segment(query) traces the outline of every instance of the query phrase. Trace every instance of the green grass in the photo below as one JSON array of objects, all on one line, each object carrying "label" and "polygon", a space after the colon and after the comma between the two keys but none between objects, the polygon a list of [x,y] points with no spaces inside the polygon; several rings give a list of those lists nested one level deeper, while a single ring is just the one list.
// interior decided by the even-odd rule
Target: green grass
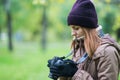
[{"label": "green grass", "polygon": [[68,43],[64,44],[59,43],[61,44],[56,43],[52,44],[49,44],[47,49],[48,50],[44,51],[39,47],[38,43],[15,43],[14,46],[14,50],[13,52],[9,52],[7,49],[6,44],[3,44],[3,42],[0,46],[0,80],[42,80],[42,79],[46,80],[50,80],[52,79],[48,78],[49,70],[47,67],[47,63],[48,59],[50,59],[54,56],[59,55],[57,56],[62,56],[66,54],[69,50],[68,45],[69,47]]},{"label": "green grass", "polygon": [[[44,51],[40,48],[38,43],[15,43],[14,46],[14,50],[13,52],[9,52],[7,49],[6,44],[1,43],[0,46],[0,80],[43,80],[41,79],[46,80],[50,80],[52,79],[48,78],[49,70],[47,67],[47,63],[48,59],[50,59],[54,56],[61,56],[65,55],[69,52],[70,48],[69,49],[70,44],[68,43],[53,43],[49,44],[46,51]],[[118,79],[120,80],[120,78]]]},{"label": "green grass", "polygon": [[120,80],[120,73],[119,75],[119,80]]}]

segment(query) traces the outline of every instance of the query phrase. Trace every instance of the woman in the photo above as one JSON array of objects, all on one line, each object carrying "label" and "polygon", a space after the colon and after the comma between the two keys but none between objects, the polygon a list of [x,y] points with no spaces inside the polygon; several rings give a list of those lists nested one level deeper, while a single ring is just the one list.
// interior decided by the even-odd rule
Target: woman
[{"label": "woman", "polygon": [[[72,71],[73,69],[66,70],[65,75],[59,75],[59,79],[62,80],[118,80],[118,78],[120,67],[120,46],[107,34],[103,35],[103,33],[101,36],[101,32],[97,31],[98,27],[98,21],[96,12],[95,8],[93,4],[90,0],[76,0],[75,4],[73,6],[71,11],[68,16],[68,24],[70,27],[72,32],[72,36],[75,38],[72,43],[72,47],[74,51],[72,59],[74,62],[79,63],[77,66],[78,69],[73,71]],[[59,74],[60,74],[60,72],[58,68],[52,68],[50,69],[51,73],[54,73],[54,75]],[[66,76],[67,72],[69,73],[69,70],[75,73],[71,76]],[[65,67],[67,66],[63,67],[64,71],[65,71],[66,68]]]},{"label": "woman", "polygon": [[[120,47],[118,47],[118,44],[107,34],[103,36],[101,36],[101,39],[97,34],[96,29],[90,29],[78,26],[71,25],[72,32],[72,36],[76,36],[74,37],[78,38],[76,44],[73,40],[73,42],[72,46],[73,46],[75,52],[73,56],[73,60],[76,62],[79,62],[79,59],[86,53],[87,53],[89,57],[81,63],[78,65],[78,69],[74,76],[73,75],[72,80],[118,80],[119,71],[120,65]],[[63,79],[59,79],[62,80],[66,80],[65,78]],[[79,38],[79,37],[83,36],[81,37],[83,38]]]}]

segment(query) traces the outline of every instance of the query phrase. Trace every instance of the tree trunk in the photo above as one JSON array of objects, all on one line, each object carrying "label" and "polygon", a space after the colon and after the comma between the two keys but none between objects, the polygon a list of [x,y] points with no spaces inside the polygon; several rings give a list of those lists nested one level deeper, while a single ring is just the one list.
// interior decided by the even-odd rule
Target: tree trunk
[{"label": "tree trunk", "polygon": [[0,42],[1,40],[1,35],[2,31],[1,24],[0,26]]},{"label": "tree trunk", "polygon": [[8,33],[8,47],[11,52],[13,50],[12,41],[12,33],[11,20],[11,16],[10,11],[7,11],[7,21]]},{"label": "tree trunk", "polygon": [[12,30],[11,21],[11,17],[10,10],[11,0],[3,0],[4,6],[4,8],[6,12],[6,16],[7,20],[6,18],[7,21],[6,26],[7,24],[8,34],[8,48],[11,52],[13,50],[12,39]]},{"label": "tree trunk", "polygon": [[46,49],[47,37],[46,33],[47,31],[47,21],[46,10],[46,6],[43,6],[43,11],[42,24],[42,38],[41,42],[42,46],[42,50],[45,51]]},{"label": "tree trunk", "polygon": [[120,28],[118,28],[116,32],[117,34],[117,40],[119,43],[120,37]]}]

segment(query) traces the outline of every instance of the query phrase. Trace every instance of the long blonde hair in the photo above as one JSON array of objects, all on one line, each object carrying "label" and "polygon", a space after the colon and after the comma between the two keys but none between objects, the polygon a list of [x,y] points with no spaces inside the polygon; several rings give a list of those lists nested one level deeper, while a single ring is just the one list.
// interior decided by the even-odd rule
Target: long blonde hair
[{"label": "long blonde hair", "polygon": [[[81,47],[79,48],[84,47],[85,51],[88,53],[89,57],[92,57],[94,53],[100,44],[101,40],[98,35],[96,29],[93,29],[81,27],[81,28],[85,34],[84,36],[85,36],[84,40],[84,44],[83,42],[84,46],[78,46]],[[74,48],[75,43],[73,42],[71,46]]]},{"label": "long blonde hair", "polygon": [[96,29],[83,28],[82,26],[83,33],[84,32],[85,33],[84,44],[85,49],[89,56],[90,57],[92,57],[94,53],[100,44],[101,40],[98,35]]}]

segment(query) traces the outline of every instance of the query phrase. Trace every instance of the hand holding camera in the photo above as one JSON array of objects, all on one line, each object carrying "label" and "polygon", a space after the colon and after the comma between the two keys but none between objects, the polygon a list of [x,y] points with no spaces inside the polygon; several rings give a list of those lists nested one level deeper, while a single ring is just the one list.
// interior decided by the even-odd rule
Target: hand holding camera
[{"label": "hand holding camera", "polygon": [[50,72],[49,77],[55,80],[57,80],[58,77],[72,77],[78,69],[77,67],[77,63],[76,63],[73,61],[69,59],[64,59],[64,57],[55,57],[52,59],[48,60],[48,66],[50,70]]}]

